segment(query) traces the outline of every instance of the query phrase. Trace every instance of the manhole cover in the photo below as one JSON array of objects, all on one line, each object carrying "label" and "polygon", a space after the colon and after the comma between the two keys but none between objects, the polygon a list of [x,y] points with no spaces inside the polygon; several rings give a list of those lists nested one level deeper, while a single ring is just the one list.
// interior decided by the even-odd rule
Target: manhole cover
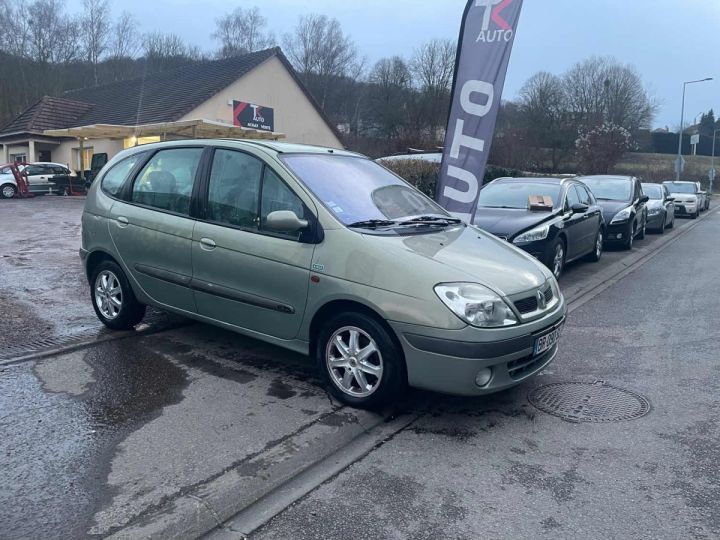
[{"label": "manhole cover", "polygon": [[639,418],[647,414],[651,408],[649,401],[644,397],[629,391],[599,381],[594,383],[570,382],[548,384],[537,388],[530,392],[528,398],[531,404],[542,411],[572,422],[594,422],[598,423],[623,421]]}]

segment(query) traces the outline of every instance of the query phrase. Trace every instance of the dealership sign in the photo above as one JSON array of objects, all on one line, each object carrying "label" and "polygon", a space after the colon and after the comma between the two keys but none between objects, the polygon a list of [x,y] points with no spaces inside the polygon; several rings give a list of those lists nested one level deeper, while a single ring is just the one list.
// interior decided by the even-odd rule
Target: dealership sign
[{"label": "dealership sign", "polygon": [[274,131],[274,112],[273,108],[263,106],[241,101],[233,101],[233,124],[237,126],[268,131]]},{"label": "dealership sign", "polygon": [[469,0],[466,6],[460,31],[453,83],[452,99],[436,196],[437,201],[450,212],[467,221],[472,221],[489,153],[509,58],[523,0]]}]

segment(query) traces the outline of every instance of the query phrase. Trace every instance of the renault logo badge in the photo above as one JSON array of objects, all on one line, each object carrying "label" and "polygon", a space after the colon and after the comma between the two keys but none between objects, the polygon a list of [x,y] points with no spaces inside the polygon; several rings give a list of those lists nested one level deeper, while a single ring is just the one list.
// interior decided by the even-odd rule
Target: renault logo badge
[{"label": "renault logo badge", "polygon": [[538,290],[536,296],[537,296],[537,300],[538,308],[541,309],[545,309],[546,307],[546,302],[544,293],[542,291]]}]

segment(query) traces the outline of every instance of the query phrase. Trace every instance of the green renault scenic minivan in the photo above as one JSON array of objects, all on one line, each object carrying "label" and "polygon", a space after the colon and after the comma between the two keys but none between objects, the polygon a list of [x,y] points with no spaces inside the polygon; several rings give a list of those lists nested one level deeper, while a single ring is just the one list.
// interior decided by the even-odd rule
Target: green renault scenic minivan
[{"label": "green renault scenic minivan", "polygon": [[121,152],[106,165],[90,189],[83,215],[81,256],[86,268],[93,306],[100,320],[111,329],[128,329],[141,321],[147,304],[313,356],[329,388],[342,402],[369,408],[397,397],[406,385],[458,395],[482,395],[511,387],[538,373],[555,358],[567,307],[553,275],[539,262],[513,246],[459,220],[396,175],[364,156],[342,150],[275,142],[232,140],[191,140],[144,145]]}]

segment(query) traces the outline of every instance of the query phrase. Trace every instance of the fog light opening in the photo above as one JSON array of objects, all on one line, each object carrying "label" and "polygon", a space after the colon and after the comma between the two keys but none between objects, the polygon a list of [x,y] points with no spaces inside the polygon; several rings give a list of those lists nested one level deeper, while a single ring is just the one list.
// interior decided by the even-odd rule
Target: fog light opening
[{"label": "fog light opening", "polygon": [[476,386],[483,387],[488,385],[492,378],[492,368],[487,367],[481,369],[477,374],[475,380]]}]

